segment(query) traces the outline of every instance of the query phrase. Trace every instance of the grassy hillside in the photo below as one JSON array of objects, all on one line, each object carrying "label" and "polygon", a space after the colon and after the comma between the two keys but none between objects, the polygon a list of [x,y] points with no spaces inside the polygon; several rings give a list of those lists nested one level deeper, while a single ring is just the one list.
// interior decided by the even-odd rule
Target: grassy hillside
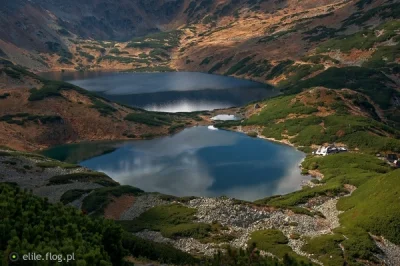
[{"label": "grassy hillside", "polygon": [[[313,257],[329,265],[340,265],[345,262],[349,265],[358,265],[356,261],[363,260],[376,261],[375,254],[380,252],[369,234],[383,236],[398,245],[399,243],[398,234],[399,216],[398,212],[399,206],[397,196],[398,179],[400,171],[392,169],[385,162],[372,156],[361,154],[353,154],[347,153],[321,157],[310,157],[305,160],[302,165],[307,170],[317,171],[325,176],[314,188],[304,188],[299,191],[282,196],[276,196],[256,201],[257,203],[280,207],[288,207],[306,203],[313,198],[321,196],[335,197],[349,193],[346,188],[348,184],[358,187],[351,196],[341,198],[337,206],[343,213],[339,216],[340,222],[340,227],[336,228],[333,235],[325,235],[314,238],[305,238],[307,244],[301,248],[314,256]],[[340,251],[339,244],[343,246],[344,252]]]},{"label": "grassy hillside", "polygon": [[[347,90],[332,90],[320,88],[316,88],[293,96],[281,96],[259,103],[263,107],[243,121],[220,123],[216,126],[227,127],[236,127],[241,126],[243,130],[252,131],[252,127],[263,136],[279,140],[285,140],[309,152],[309,146],[335,142],[345,144],[351,149],[373,154],[380,152],[400,152],[399,130],[390,126],[391,123],[381,120],[385,118],[378,115],[379,110],[377,106],[364,95]],[[246,109],[249,113],[253,107],[249,105]]]}]

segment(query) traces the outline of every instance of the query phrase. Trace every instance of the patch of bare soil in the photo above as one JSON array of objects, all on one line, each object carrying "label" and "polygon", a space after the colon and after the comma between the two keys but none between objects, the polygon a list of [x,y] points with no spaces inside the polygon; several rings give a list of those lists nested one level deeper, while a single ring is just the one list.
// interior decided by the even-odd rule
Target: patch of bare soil
[{"label": "patch of bare soil", "polygon": [[134,203],[135,199],[135,197],[130,195],[124,195],[122,196],[117,198],[113,198],[111,203],[107,205],[107,206],[104,211],[104,217],[107,219],[118,220],[123,212],[127,210]]}]

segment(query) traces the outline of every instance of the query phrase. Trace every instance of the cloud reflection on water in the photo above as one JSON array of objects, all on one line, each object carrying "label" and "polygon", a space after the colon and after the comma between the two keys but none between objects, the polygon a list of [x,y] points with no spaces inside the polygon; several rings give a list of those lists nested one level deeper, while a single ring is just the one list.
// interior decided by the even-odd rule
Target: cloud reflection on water
[{"label": "cloud reflection on water", "polygon": [[[104,172],[122,184],[127,184],[138,187],[146,191],[153,191],[180,196],[218,196],[223,195],[248,200],[252,200],[275,194],[281,194],[296,190],[299,186],[302,179],[298,165],[303,156],[289,147],[278,147],[269,145],[277,145],[258,139],[252,139],[238,133],[222,131],[211,131],[204,127],[198,127],[185,130],[173,136],[147,141],[137,141],[124,146],[113,153],[92,159],[81,163],[85,166]],[[215,153],[223,147],[229,148],[237,146],[244,141],[250,145],[254,145],[261,150],[273,147],[272,156],[277,158],[268,160],[269,156],[265,157],[260,153],[261,158],[257,159],[252,157],[247,160],[246,156],[225,158],[220,161],[209,161],[206,154]],[[235,166],[241,169],[259,169],[264,172],[258,174],[264,177],[262,183],[252,184],[235,183],[235,177],[244,180],[252,180],[252,176],[230,177]],[[283,172],[282,176],[270,178],[275,172],[272,167],[287,167]],[[215,169],[222,169],[226,170],[226,176],[215,176]],[[213,186],[217,182],[229,182],[223,186]],[[246,141],[256,141],[261,143],[255,143]]]},{"label": "cloud reflection on water", "polygon": [[144,106],[143,109],[150,111],[165,112],[169,112],[173,113],[180,112],[191,112],[209,110],[232,107],[232,103],[228,102],[223,102],[219,101],[215,102],[202,100],[197,100],[182,99],[182,100],[170,102],[169,103],[161,104],[154,103]]}]

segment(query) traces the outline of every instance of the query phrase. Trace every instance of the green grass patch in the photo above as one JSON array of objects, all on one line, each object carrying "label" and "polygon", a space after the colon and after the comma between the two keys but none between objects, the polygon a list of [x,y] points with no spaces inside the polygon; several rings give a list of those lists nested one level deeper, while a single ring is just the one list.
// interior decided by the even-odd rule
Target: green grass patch
[{"label": "green grass patch", "polygon": [[390,171],[390,167],[383,161],[371,155],[355,153],[342,153],[323,157],[307,157],[302,164],[303,168],[310,170],[318,169],[325,177],[320,181],[323,185],[311,188],[310,187],[306,187],[301,190],[282,196],[271,197],[256,201],[256,203],[269,205],[284,208],[305,203],[311,198],[318,196],[335,196],[345,192],[343,185],[348,184],[359,186],[364,183],[369,179]]},{"label": "green grass patch", "polygon": [[[240,123],[239,121],[218,123],[216,127],[231,127],[241,125],[251,125],[264,126],[262,135],[279,140],[284,138],[283,133],[293,137],[289,140],[298,146],[309,147],[313,144],[320,145],[324,143],[342,142],[352,149],[357,149],[372,154],[380,152],[400,152],[400,148],[399,131],[387,125],[368,117],[354,116],[350,115],[348,106],[344,104],[341,98],[333,95],[331,96],[339,99],[330,104],[324,102],[324,106],[335,111],[337,113],[324,117],[319,117],[314,115],[317,110],[318,104],[324,100],[316,98],[316,102],[311,105],[306,105],[292,96],[280,96],[267,100],[264,107],[260,113],[252,116]],[[378,119],[375,109],[364,97],[357,95],[349,95],[348,99],[352,101],[352,106],[357,106],[361,109],[371,114],[376,119]],[[306,117],[288,119],[289,114],[306,115]],[[317,91],[317,97],[323,97]],[[329,91],[331,95],[335,91]],[[278,121],[282,119],[286,119],[283,121]]]},{"label": "green grass patch", "polygon": [[338,203],[338,209],[345,212],[339,216],[342,225],[350,235],[352,228],[359,228],[376,235],[382,235],[392,242],[398,245],[400,244],[400,229],[398,225],[400,224],[400,210],[398,200],[398,188],[400,184],[400,169],[398,169],[369,179],[358,187],[358,188],[350,197],[342,198]]},{"label": "green grass patch", "polygon": [[262,230],[253,232],[250,236],[250,238],[248,242],[248,246],[254,246],[261,250],[263,250],[271,253],[282,259],[286,254],[304,263],[309,263],[310,261],[306,258],[298,255],[287,245],[288,241],[287,237],[280,231],[275,229],[268,229],[266,230]]},{"label": "green grass patch", "polygon": [[302,250],[310,254],[313,254],[312,257],[320,261],[327,266],[332,266],[345,265],[345,262],[342,250],[338,245],[346,239],[341,235],[336,234],[328,235],[324,235],[316,237],[311,239],[307,239],[306,244],[302,248]]},{"label": "green grass patch", "polygon": [[[327,41],[323,43],[317,48],[317,52],[320,53],[328,52],[334,50],[339,50],[342,52],[347,53],[351,51],[352,49],[367,50],[374,47],[376,44],[387,41],[396,36],[398,36],[398,31],[400,27],[400,21],[389,21],[384,23],[383,23],[373,29],[366,29],[355,33],[350,35],[345,35],[334,38]],[[384,32],[380,35],[376,35],[376,30],[380,30]]]},{"label": "green grass patch", "polygon": [[382,68],[386,67],[388,63],[393,62],[398,58],[400,57],[400,42],[393,46],[381,46],[377,48],[377,49],[367,61],[363,63],[363,67],[378,68]]},{"label": "green grass patch", "polygon": [[48,161],[46,162],[42,162],[36,163],[36,166],[42,168],[55,168],[57,167],[65,169],[70,169],[79,168],[80,166],[78,165],[66,163],[58,161]]}]

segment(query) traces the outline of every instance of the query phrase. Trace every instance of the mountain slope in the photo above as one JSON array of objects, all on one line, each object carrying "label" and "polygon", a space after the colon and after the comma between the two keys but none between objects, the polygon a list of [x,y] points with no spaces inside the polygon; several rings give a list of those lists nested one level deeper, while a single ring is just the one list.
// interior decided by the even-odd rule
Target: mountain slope
[{"label": "mountain slope", "polygon": [[2,133],[0,137],[0,145],[4,145],[21,150],[35,150],[44,148],[52,145],[90,140],[138,139],[168,134],[175,130],[194,123],[194,119],[198,119],[196,115],[164,114],[150,113],[143,110],[130,108],[109,102],[73,85],[67,83],[51,81],[41,78],[19,67],[3,65],[0,69],[0,128]]}]

